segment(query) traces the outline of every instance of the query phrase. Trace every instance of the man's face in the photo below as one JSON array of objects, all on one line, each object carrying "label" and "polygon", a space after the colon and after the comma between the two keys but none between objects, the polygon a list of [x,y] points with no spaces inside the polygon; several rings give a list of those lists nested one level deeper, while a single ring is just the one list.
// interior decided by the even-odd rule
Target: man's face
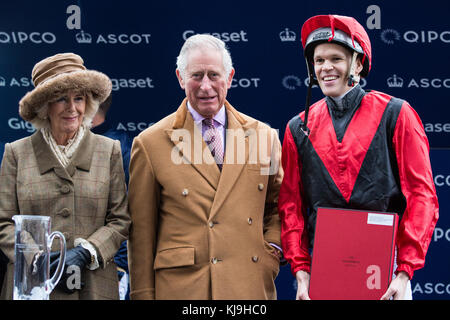
[{"label": "man's face", "polygon": [[[333,43],[322,43],[315,47],[313,60],[315,73],[317,79],[320,87],[324,95],[332,97],[338,97],[346,93],[350,88],[347,83],[352,56],[349,50],[340,45]],[[362,65],[360,59],[356,59],[356,65],[355,74],[358,76],[362,69]]]},{"label": "man's face", "polygon": [[198,113],[207,118],[212,118],[220,109],[226,100],[227,91],[230,87],[234,72],[234,68],[228,76],[225,72],[222,59],[222,55],[219,51],[212,48],[204,48],[200,49],[194,49],[188,54],[186,70],[183,76],[177,69],[176,72],[181,88],[185,90],[186,95],[191,105]]}]

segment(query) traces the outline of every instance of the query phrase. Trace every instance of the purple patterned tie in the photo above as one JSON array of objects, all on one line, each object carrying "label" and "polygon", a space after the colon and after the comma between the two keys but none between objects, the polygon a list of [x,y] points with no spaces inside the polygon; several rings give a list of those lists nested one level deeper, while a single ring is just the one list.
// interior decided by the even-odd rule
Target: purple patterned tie
[{"label": "purple patterned tie", "polygon": [[220,170],[222,169],[223,159],[223,150],[222,143],[219,130],[214,126],[214,120],[205,118],[202,122],[206,130],[204,131],[203,137],[211,152],[211,153],[215,160]]}]

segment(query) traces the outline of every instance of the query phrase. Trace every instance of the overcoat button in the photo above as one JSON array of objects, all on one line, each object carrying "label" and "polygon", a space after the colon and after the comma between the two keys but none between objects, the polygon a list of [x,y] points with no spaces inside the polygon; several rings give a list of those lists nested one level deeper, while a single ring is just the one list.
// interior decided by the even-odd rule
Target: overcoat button
[{"label": "overcoat button", "polygon": [[60,190],[62,192],[60,193],[66,194],[70,192],[70,187],[67,185],[63,185]]},{"label": "overcoat button", "polygon": [[63,217],[68,217],[70,214],[70,209],[66,208],[63,208],[58,214],[62,216]]},{"label": "overcoat button", "polygon": [[214,227],[214,222],[210,221],[209,223],[209,227],[212,228]]},{"label": "overcoat button", "polygon": [[258,188],[261,192],[264,188],[264,184],[260,183],[259,185],[258,183]]},{"label": "overcoat button", "polygon": [[258,263],[259,258],[258,260],[258,256],[253,256],[252,259],[252,261],[256,263],[257,261]]},{"label": "overcoat button", "polygon": [[218,260],[215,256],[214,258],[211,259],[212,264],[217,264]]},{"label": "overcoat button", "polygon": [[179,139],[180,142],[183,141],[183,136],[180,136]]},{"label": "overcoat button", "polygon": [[253,224],[252,223],[252,218],[250,217],[249,216],[248,220],[247,220],[249,225]]},{"label": "overcoat button", "polygon": [[185,196],[187,196],[189,193],[188,189],[183,189],[182,191],[182,195]]}]

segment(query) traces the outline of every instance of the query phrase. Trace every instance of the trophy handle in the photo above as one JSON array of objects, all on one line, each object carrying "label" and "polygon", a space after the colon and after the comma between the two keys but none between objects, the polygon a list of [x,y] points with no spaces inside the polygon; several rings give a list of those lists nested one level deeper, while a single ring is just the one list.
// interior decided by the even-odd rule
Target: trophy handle
[{"label": "trophy handle", "polygon": [[[48,242],[49,253],[50,251],[51,245],[55,237],[58,237],[60,242],[60,251],[59,262],[55,272],[53,276],[47,281],[47,285],[46,288],[47,294],[50,294],[58,283],[61,277],[64,270],[66,251],[66,243],[64,235],[60,232],[59,231],[55,231],[50,234]],[[47,266],[50,267],[50,265]]]}]

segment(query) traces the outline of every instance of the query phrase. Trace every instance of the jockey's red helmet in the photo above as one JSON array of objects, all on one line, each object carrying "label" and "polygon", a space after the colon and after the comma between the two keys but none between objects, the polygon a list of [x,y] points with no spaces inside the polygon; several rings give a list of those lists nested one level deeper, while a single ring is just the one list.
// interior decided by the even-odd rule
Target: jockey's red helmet
[{"label": "jockey's red helmet", "polygon": [[363,65],[363,69],[360,74],[361,77],[366,77],[371,69],[371,45],[369,37],[363,26],[355,19],[351,17],[336,15],[318,15],[310,18],[303,24],[301,32],[301,38],[305,56],[308,63],[312,63],[313,59],[314,49],[318,44],[326,42],[333,42],[342,45],[352,51],[355,51],[361,55],[361,60]]}]

